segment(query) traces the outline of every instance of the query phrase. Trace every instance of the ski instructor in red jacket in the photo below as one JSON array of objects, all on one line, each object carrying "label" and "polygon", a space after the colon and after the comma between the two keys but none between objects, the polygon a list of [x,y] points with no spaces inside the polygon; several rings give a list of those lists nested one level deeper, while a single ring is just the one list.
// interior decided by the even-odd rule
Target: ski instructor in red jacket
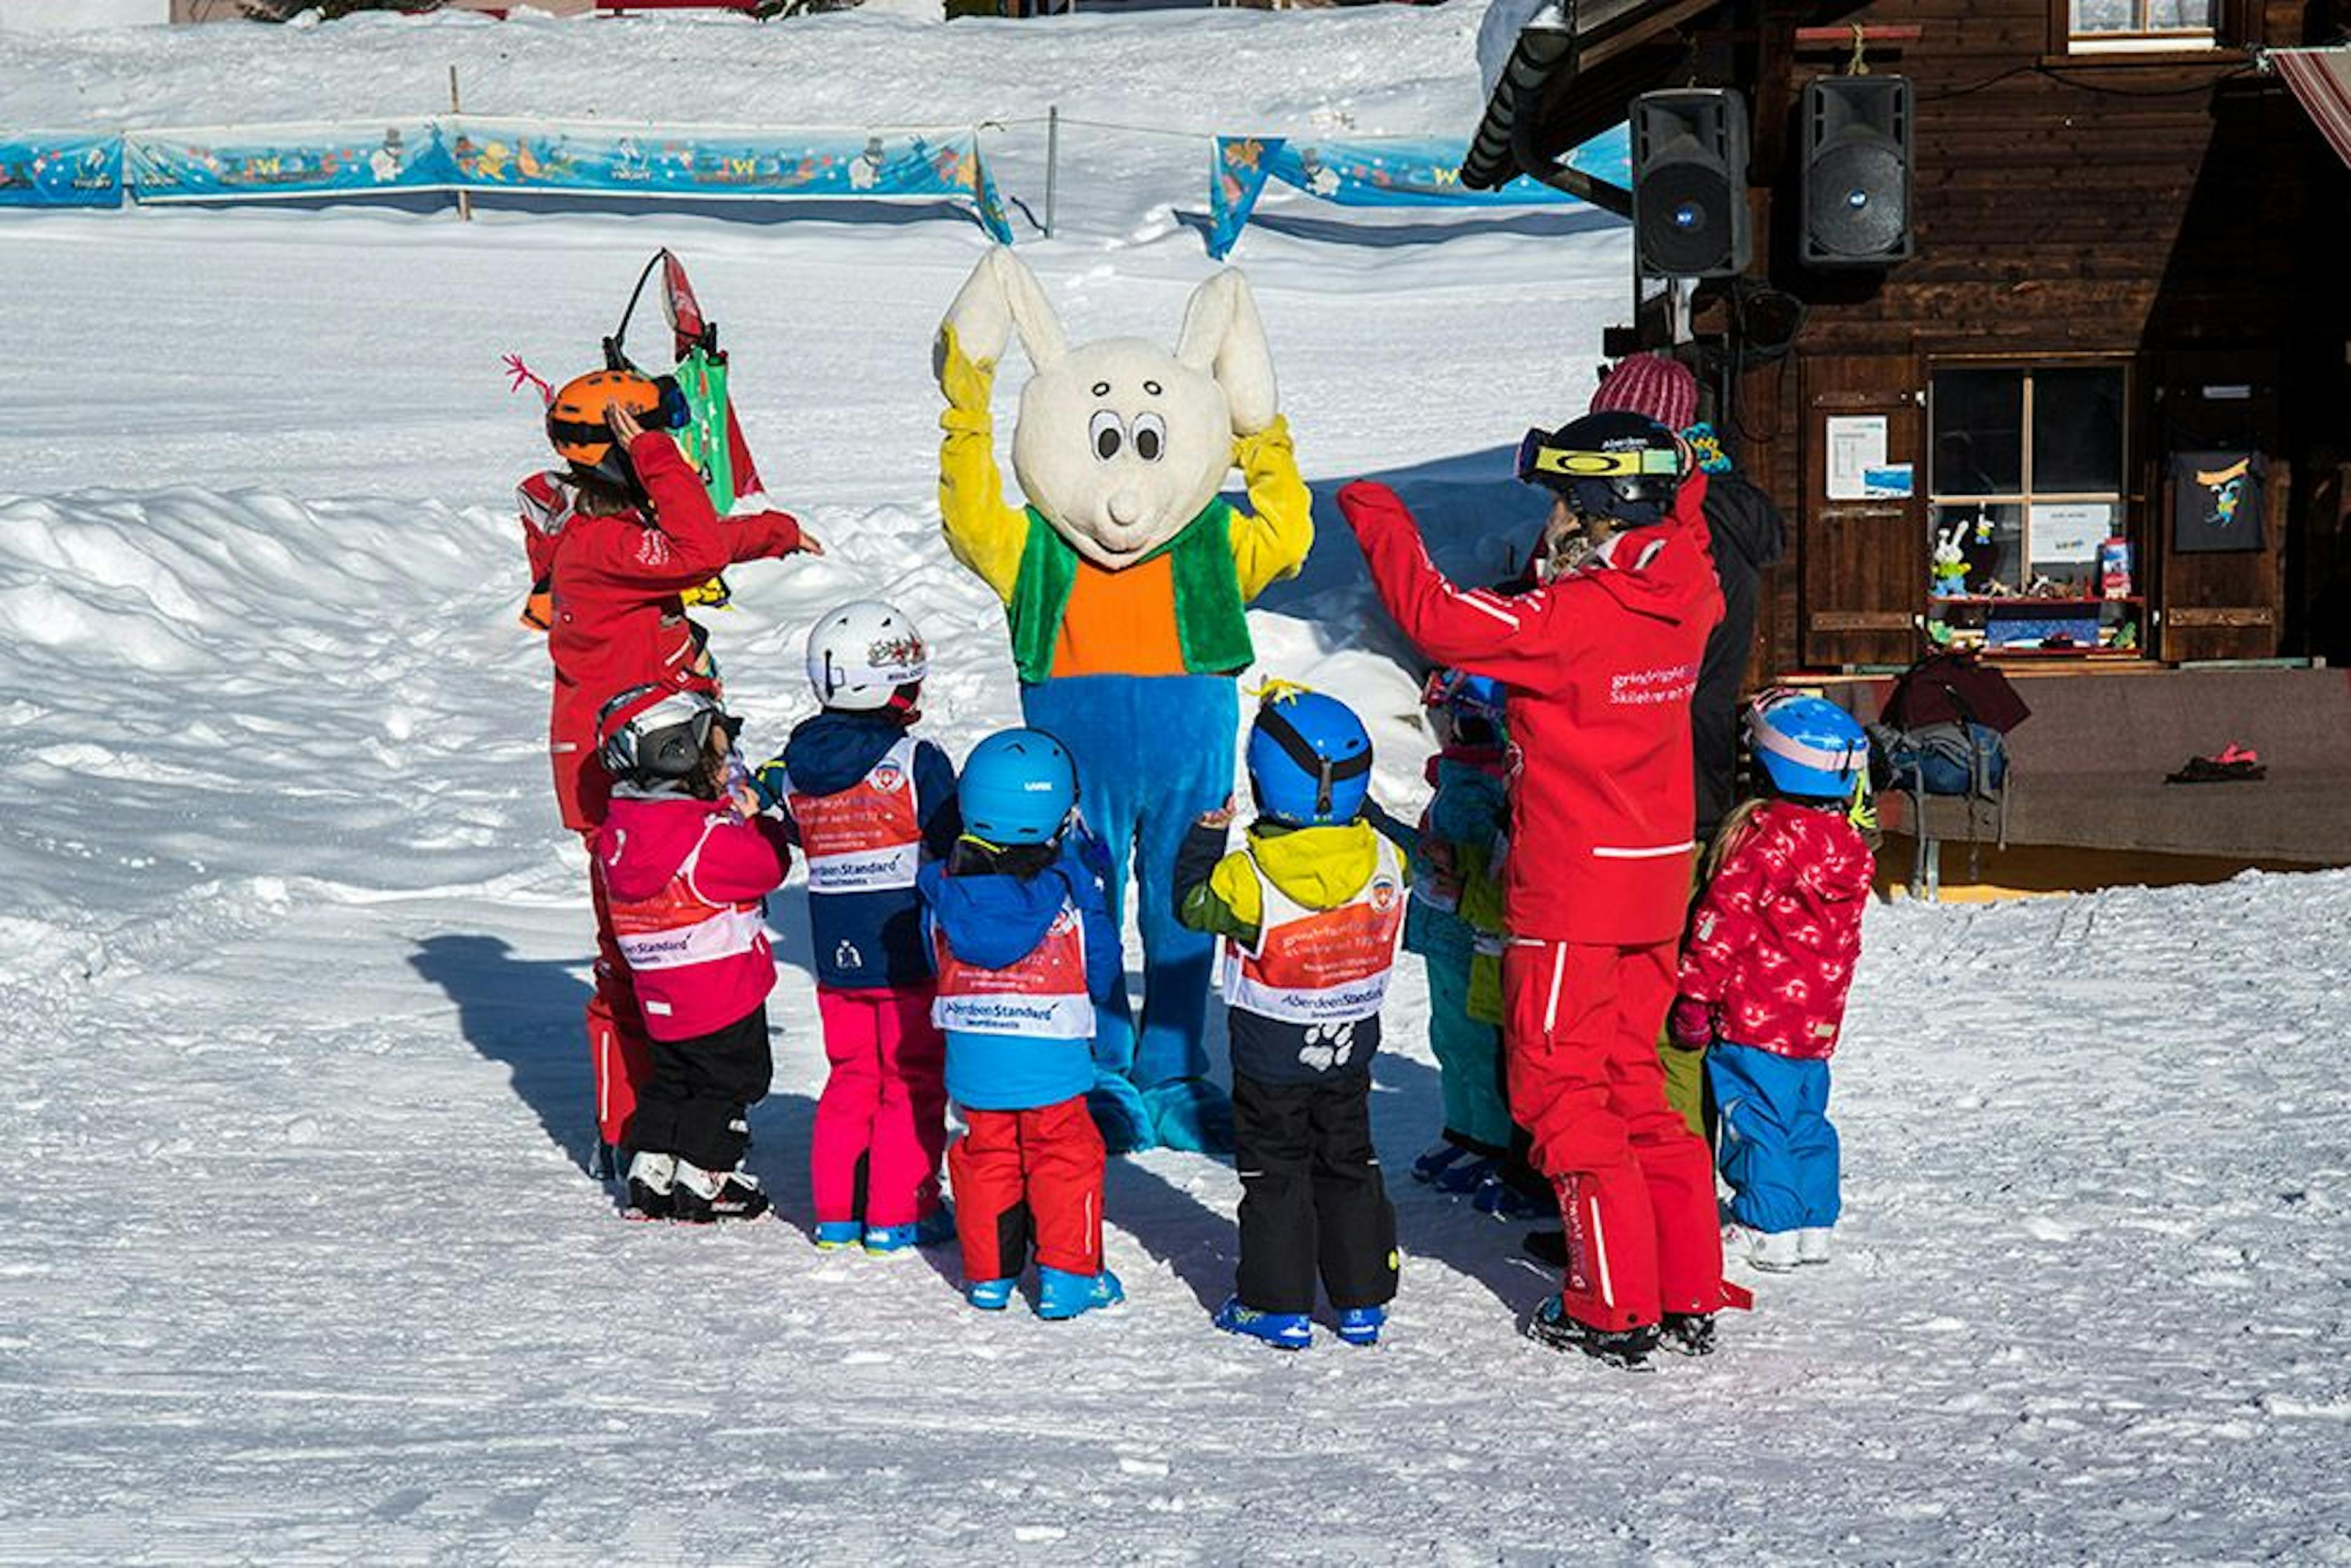
[{"label": "ski instructor in red jacket", "polygon": [[[675,415],[660,385],[632,371],[601,371],[576,378],[559,389],[547,413],[548,435],[569,466],[530,476],[517,492],[534,580],[549,584],[549,647],[556,675],[549,740],[555,788],[564,824],[592,842],[608,810],[612,782],[597,756],[599,712],[620,693],[648,685],[718,694],[717,671],[702,628],[686,617],[682,595],[736,562],[822,549],[789,516],[778,510],[720,518],[698,476],[664,428]],[[590,878],[598,939],[595,986],[585,1018],[595,1084],[599,1140],[595,1173],[608,1177],[652,1059],[644,1025],[599,880]]]},{"label": "ski instructor in red jacket", "polygon": [[1726,1301],[1709,1151],[1667,1103],[1656,1041],[1673,997],[1694,853],[1690,700],[1708,632],[1723,612],[1701,512],[1706,481],[1674,433],[1640,415],[1605,412],[1525,439],[1518,476],[1555,492],[1538,582],[1518,595],[1457,588],[1433,566],[1411,514],[1386,486],[1358,480],[1338,495],[1387,610],[1426,657],[1504,682],[1512,762],[1506,879],[1505,1030],[1511,1115],[1532,1135],[1531,1158],[1557,1189],[1568,1249],[1562,1290],[1539,1309],[1530,1331],[1541,1341],[1635,1366],[1661,1342],[1694,1354],[1711,1349],[1714,1312]]}]

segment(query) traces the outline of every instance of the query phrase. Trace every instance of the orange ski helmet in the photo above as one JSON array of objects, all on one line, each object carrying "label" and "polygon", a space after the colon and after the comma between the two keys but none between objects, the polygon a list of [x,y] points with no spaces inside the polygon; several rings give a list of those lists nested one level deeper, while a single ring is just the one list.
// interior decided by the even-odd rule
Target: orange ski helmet
[{"label": "orange ski helmet", "polygon": [[633,478],[605,420],[609,410],[617,406],[637,416],[647,428],[665,428],[664,391],[654,381],[630,371],[600,370],[578,376],[560,386],[546,412],[546,430],[556,451],[580,473],[626,487]]}]

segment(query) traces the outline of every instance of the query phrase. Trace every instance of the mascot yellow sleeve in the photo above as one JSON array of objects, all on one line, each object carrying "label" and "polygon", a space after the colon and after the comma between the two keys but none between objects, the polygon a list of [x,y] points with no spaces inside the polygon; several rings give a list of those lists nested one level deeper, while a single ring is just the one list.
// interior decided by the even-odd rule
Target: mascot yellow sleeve
[{"label": "mascot yellow sleeve", "polygon": [[952,326],[942,328],[940,383],[948,405],[941,414],[940,501],[943,527],[951,552],[1009,602],[1029,532],[1025,509],[1006,505],[994,452],[990,402],[995,368],[994,361],[975,362],[967,356]]},{"label": "mascot yellow sleeve", "polygon": [[1234,461],[1245,478],[1250,510],[1235,508],[1230,528],[1231,545],[1241,598],[1247,603],[1275,581],[1297,573],[1311,546],[1311,495],[1299,472],[1286,416],[1276,414],[1266,427],[1236,440]]}]

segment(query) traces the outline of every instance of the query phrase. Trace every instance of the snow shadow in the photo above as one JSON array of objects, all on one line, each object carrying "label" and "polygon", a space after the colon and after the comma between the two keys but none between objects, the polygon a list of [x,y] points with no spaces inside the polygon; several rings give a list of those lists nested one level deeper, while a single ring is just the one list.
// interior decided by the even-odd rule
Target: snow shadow
[{"label": "snow shadow", "polygon": [[549,1138],[586,1172],[596,1142],[592,1087],[581,1022],[590,988],[577,975],[579,960],[534,960],[518,957],[505,939],[482,933],[454,933],[421,938],[408,961],[423,978],[441,988],[458,1007],[460,1032],[484,1057],[507,1066],[515,1094],[537,1114]]},{"label": "snow shadow", "polygon": [[[1259,209],[1251,212],[1247,225],[1311,241],[1385,248],[1432,245],[1472,235],[1514,235],[1555,238],[1625,227],[1626,220],[1592,207],[1569,210],[1533,209],[1501,214],[1394,222],[1367,222],[1361,218]],[[1213,218],[1207,213],[1177,208],[1173,214],[1177,222],[1207,236],[1213,230]]]},{"label": "snow shadow", "polygon": [[1372,1118],[1388,1196],[1396,1212],[1399,1245],[1405,1258],[1400,1294],[1410,1296],[1415,1260],[1431,1260],[1487,1288],[1515,1314],[1523,1316],[1557,1283],[1555,1276],[1520,1250],[1522,1239],[1539,1222],[1502,1221],[1478,1212],[1466,1197],[1453,1197],[1411,1178],[1413,1157],[1434,1142],[1444,1120],[1439,1072],[1430,1065],[1384,1049],[1374,1058]]},{"label": "snow shadow", "polygon": [[1269,587],[1251,606],[1310,622],[1326,651],[1343,645],[1365,645],[1390,655],[1410,671],[1423,663],[1378,603],[1359,549],[1336,502],[1337,490],[1359,477],[1389,485],[1412,511],[1436,564],[1457,582],[1472,585],[1497,582],[1515,573],[1541,528],[1549,506],[1549,495],[1515,480],[1513,443],[1391,469],[1310,480],[1315,531],[1311,550],[1297,574]]}]

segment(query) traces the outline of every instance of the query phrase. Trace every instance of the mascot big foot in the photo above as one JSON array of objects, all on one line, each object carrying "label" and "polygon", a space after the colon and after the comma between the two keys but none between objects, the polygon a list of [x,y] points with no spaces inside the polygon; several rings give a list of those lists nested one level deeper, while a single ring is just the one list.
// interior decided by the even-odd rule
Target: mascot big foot
[{"label": "mascot big foot", "polygon": [[[985,255],[942,321],[933,362],[945,400],[940,477],[943,525],[950,549],[1004,601],[1027,723],[1055,736],[1076,758],[1082,816],[1111,850],[1110,907],[1123,919],[1127,881],[1136,883],[1144,959],[1140,1013],[1123,998],[1100,1013],[1092,1111],[1113,1152],[1161,1146],[1227,1154],[1232,1145],[1229,1100],[1208,1078],[1203,1038],[1214,944],[1176,923],[1172,885],[1176,851],[1189,822],[1232,793],[1239,719],[1237,677],[1255,658],[1243,608],[1270,583],[1296,572],[1312,543],[1309,493],[1299,476],[1260,319],[1239,273],[1221,270],[1193,291],[1174,351],[1142,339],[1108,339],[1072,347],[1032,274],[1005,248]],[[1016,334],[1033,371],[1020,395],[1011,460],[1026,505],[1007,503],[994,449],[991,396],[998,359]],[[1247,485],[1246,510],[1217,495],[1236,467]]]}]

